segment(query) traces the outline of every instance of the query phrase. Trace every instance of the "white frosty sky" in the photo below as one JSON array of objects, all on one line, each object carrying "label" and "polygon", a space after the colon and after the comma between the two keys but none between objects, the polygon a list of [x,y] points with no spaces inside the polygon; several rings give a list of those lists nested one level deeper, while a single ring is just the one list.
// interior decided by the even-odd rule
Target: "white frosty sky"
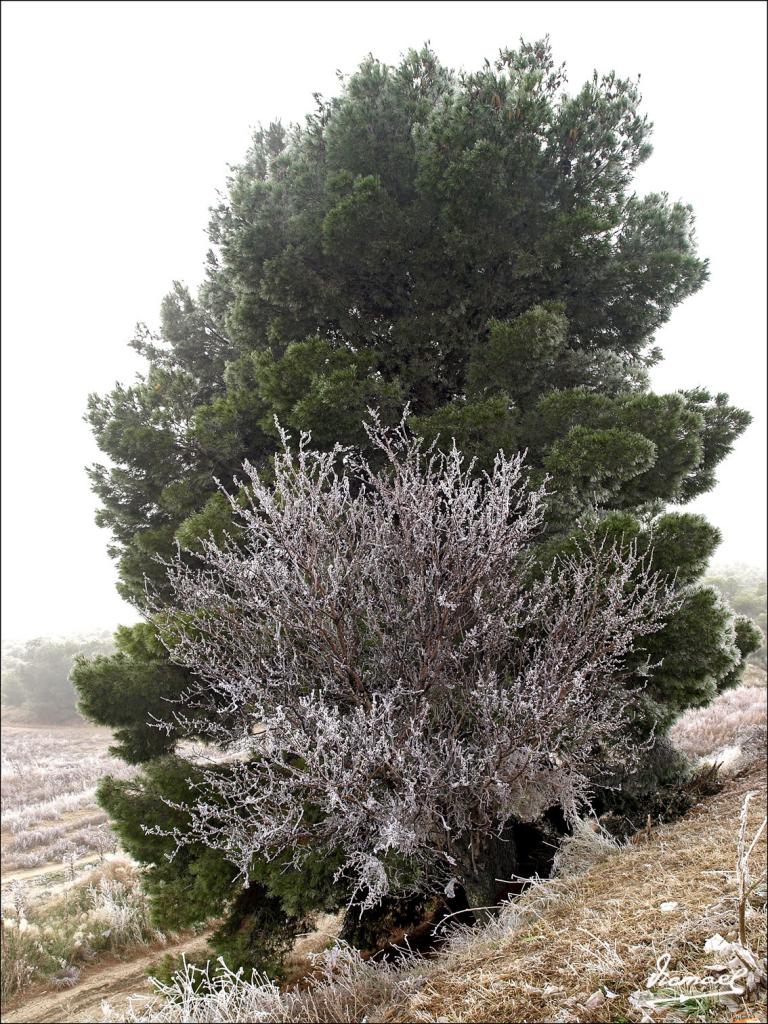
[{"label": "white frosty sky", "polygon": [[638,191],[663,190],[694,205],[701,253],[711,259],[712,279],[702,292],[681,306],[658,338],[667,359],[654,373],[658,391],[700,385],[729,392],[734,401],[754,412],[755,422],[720,471],[718,489],[695,504],[724,531],[718,560],[765,564],[766,6],[762,3],[289,2],[49,3],[6,0],[2,14],[3,348],[3,626],[5,640],[43,633],[78,632],[134,620],[135,614],[114,593],[115,570],[105,551],[108,536],[92,523],[95,503],[82,468],[99,457],[82,417],[88,392],[130,380],[139,362],[126,345],[137,319],[156,324],[160,300],[175,278],[197,286],[206,252],[207,209],[226,177],[226,165],[243,157],[252,125],[272,119],[298,120],[312,107],[311,93],[334,94],[337,68],[350,72],[369,51],[392,63],[402,51],[429,40],[447,65],[473,69],[503,46],[550,33],[557,60],[566,60],[573,89],[596,69],[641,77],[646,110],[655,124],[655,153],[638,178]]}]

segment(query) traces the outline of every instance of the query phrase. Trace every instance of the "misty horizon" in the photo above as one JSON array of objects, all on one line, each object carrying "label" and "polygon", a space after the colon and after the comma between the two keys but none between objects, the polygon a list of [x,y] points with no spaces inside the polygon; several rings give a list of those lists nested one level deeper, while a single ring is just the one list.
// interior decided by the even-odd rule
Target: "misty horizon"
[{"label": "misty horizon", "polygon": [[[103,459],[83,419],[88,392],[106,393],[117,380],[128,384],[143,363],[127,343],[138,320],[156,326],[161,300],[176,279],[194,288],[203,280],[208,210],[225,184],[228,166],[243,159],[254,124],[299,121],[312,106],[312,92],[331,96],[338,90],[335,68],[351,73],[369,50],[388,62],[427,39],[448,65],[471,68],[504,45],[549,34],[556,57],[567,62],[570,87],[577,87],[597,67],[641,78],[643,109],[654,124],[654,153],[635,175],[638,194],[662,189],[694,206],[700,254],[710,260],[711,278],[699,293],[685,300],[655,338],[665,358],[651,370],[651,387],[658,393],[699,386],[728,393],[732,403],[751,412],[754,421],[718,470],[718,487],[684,507],[705,515],[724,535],[714,563],[766,566],[765,231],[765,151],[757,125],[765,122],[761,20],[753,4],[706,5],[692,23],[687,4],[622,4],[633,25],[598,21],[599,4],[476,4],[468,21],[458,5],[446,7],[435,25],[432,4],[369,3],[361,23],[344,18],[345,4],[307,5],[298,37],[280,4],[217,4],[217,23],[233,44],[227,56],[211,46],[204,5],[189,5],[181,22],[170,6],[133,4],[74,4],[5,5],[6,40],[3,44],[3,241],[8,255],[3,267],[3,515],[6,531],[3,577],[3,638],[80,632],[138,619],[115,590],[116,568],[106,551],[110,534],[93,523],[97,505],[83,467]],[[736,105],[712,71],[728,38],[739,38],[740,89],[751,101]],[[258,25],[259,62],[251,61],[248,27]],[[134,75],[135,53],[143,54],[145,73]],[[718,146],[702,145],[717,124]],[[732,153],[740,154],[738,182],[733,173]],[[379,21],[374,41],[370,37],[370,18]]]}]

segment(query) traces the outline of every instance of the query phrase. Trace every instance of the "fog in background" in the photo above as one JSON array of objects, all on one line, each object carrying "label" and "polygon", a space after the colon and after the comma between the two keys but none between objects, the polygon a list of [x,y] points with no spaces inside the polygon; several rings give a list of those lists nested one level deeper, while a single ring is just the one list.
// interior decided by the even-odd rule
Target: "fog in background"
[{"label": "fog in background", "polygon": [[389,63],[428,40],[446,65],[474,69],[504,46],[550,34],[556,61],[567,61],[570,88],[575,91],[594,69],[641,77],[644,108],[655,125],[654,154],[637,176],[638,192],[660,190],[694,205],[700,252],[711,261],[711,280],[699,294],[683,302],[658,337],[666,359],[652,374],[655,391],[702,385],[723,392],[754,414],[754,424],[720,468],[718,489],[687,507],[706,514],[725,536],[716,560],[764,565],[766,505],[766,7],[763,3],[265,2],[38,3],[7,0],[2,7],[2,162],[3,634],[5,641],[43,633],[80,633],[138,618],[114,591],[115,569],[105,550],[110,536],[94,525],[95,500],[82,467],[100,457],[83,417],[88,392],[109,390],[117,379],[127,384],[143,364],[127,345],[138,319],[157,326],[160,301],[176,278],[195,288],[202,278],[209,207],[225,184],[227,165],[244,157],[252,126],[272,120],[297,121],[313,107],[312,93],[335,94],[337,68],[349,74],[369,51]]}]

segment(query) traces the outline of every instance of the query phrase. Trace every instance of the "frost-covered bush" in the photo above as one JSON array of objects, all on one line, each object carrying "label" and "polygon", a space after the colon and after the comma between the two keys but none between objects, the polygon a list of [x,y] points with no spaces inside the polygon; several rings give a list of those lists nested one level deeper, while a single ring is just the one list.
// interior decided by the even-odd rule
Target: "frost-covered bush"
[{"label": "frost-covered bush", "polygon": [[224,852],[247,878],[253,858],[289,857],[298,868],[311,852],[337,858],[353,899],[369,907],[390,891],[421,892],[461,885],[477,902],[489,902],[506,824],[534,821],[555,805],[573,820],[586,800],[595,771],[632,760],[627,728],[639,691],[625,687],[625,658],[662,625],[676,600],[633,547],[588,542],[545,568],[537,564],[535,541],[544,521],[545,488],[527,486],[522,456],[497,456],[491,474],[478,474],[455,447],[444,454],[400,428],[388,432],[375,423],[369,430],[375,466],[350,447],[313,452],[305,435],[293,453],[286,435],[268,480],[246,463],[248,504],[232,498],[242,531],[237,544],[208,541],[198,562],[178,558],[168,566],[176,609],[158,608],[173,661],[193,671],[193,682],[165,724],[198,733],[207,720],[207,738],[230,751],[231,764],[200,768],[196,801],[185,805],[189,824],[172,832],[178,844],[200,843]]},{"label": "frost-covered bush", "polygon": [[164,940],[165,936],[155,928],[150,919],[149,902],[141,887],[140,874],[136,867],[123,859],[110,859],[80,880],[65,886],[52,898],[43,901],[30,899],[21,882],[15,882],[4,895],[2,911],[2,993],[4,999],[44,977],[56,987],[66,987],[77,982],[79,967],[106,951],[117,953],[136,946]]},{"label": "frost-covered bush", "polygon": [[124,880],[102,876],[88,886],[88,897],[91,906],[88,915],[88,925],[92,932],[99,935],[105,948],[119,948],[140,944],[156,934],[149,923],[149,909],[138,879]]},{"label": "frost-covered bush", "polygon": [[320,954],[313,954],[314,972],[303,990],[281,991],[270,979],[255,972],[231,971],[222,963],[200,967],[185,962],[168,983],[155,980],[155,996],[150,998],[134,998],[127,1009],[116,1012],[105,1004],[105,1020],[129,1024],[171,1022],[198,1024],[205,1022],[291,1022],[295,1024],[314,1024],[321,1021],[352,1022],[380,1019],[378,1011],[406,997],[424,983],[417,973],[380,962],[363,959],[358,952],[342,944]]}]

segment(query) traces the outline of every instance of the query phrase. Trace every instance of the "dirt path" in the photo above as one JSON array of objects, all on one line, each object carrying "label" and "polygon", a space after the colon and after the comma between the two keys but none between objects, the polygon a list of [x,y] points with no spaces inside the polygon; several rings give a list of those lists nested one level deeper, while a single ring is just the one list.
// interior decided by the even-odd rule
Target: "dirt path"
[{"label": "dirt path", "polygon": [[187,937],[177,943],[142,951],[125,962],[103,962],[84,969],[78,984],[67,990],[29,995],[0,1017],[3,1024],[78,1024],[102,1020],[101,1003],[107,999],[116,1011],[125,1006],[131,995],[149,994],[150,990],[146,976],[147,970],[166,955],[199,955],[206,951],[207,935]]},{"label": "dirt path", "polygon": [[[64,883],[59,884],[59,879],[65,876],[67,869],[61,865],[49,862],[38,867],[26,869],[15,869],[3,873],[1,885],[5,888],[15,881],[29,881],[50,875],[55,888],[63,888]],[[74,863],[74,868],[96,867],[99,862],[99,855],[95,852],[77,859]]]}]

